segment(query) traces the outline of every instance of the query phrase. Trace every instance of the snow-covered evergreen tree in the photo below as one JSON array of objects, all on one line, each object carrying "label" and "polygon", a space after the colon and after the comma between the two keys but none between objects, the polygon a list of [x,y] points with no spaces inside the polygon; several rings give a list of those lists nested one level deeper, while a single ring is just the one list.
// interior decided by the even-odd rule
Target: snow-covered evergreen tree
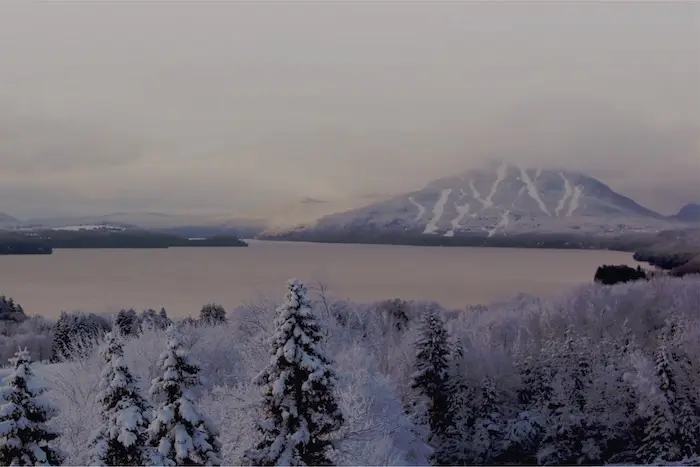
[{"label": "snow-covered evergreen tree", "polygon": [[277,316],[274,323],[276,331],[271,341],[271,357],[269,365],[257,378],[256,382],[263,387],[263,407],[265,419],[258,426],[263,438],[254,449],[246,452],[243,462],[254,465],[330,465],[329,452],[331,446],[330,435],[341,427],[344,420],[334,396],[336,375],[321,347],[322,333],[313,312],[306,288],[300,281],[290,280],[286,301],[277,311]]},{"label": "snow-covered evergreen tree", "polygon": [[196,409],[191,389],[200,384],[199,367],[190,360],[187,351],[183,345],[183,338],[176,326],[172,323],[166,331],[168,338],[167,350],[159,357],[159,366],[164,375],[153,379],[151,393],[161,400],[149,427],[150,443],[155,448],[154,463],[166,465],[220,465],[220,444],[217,438],[219,434],[209,419],[200,414]]},{"label": "snow-covered evergreen tree", "polygon": [[31,365],[31,359],[26,349],[17,352],[10,360],[13,370],[6,379],[7,386],[0,388],[0,465],[59,465],[62,461],[62,454],[48,444],[55,439],[59,436],[47,424],[48,420],[55,415],[55,410],[40,398],[43,391],[32,387],[33,371]]},{"label": "snow-covered evergreen tree", "polygon": [[505,423],[505,418],[503,413],[504,405],[497,391],[494,381],[487,376],[482,383],[481,396],[475,416],[474,429],[471,442],[473,454],[472,464],[491,464],[498,463],[498,458],[502,455]]},{"label": "snow-covered evergreen tree", "polygon": [[213,303],[205,304],[200,311],[200,316],[199,321],[203,324],[212,326],[224,324],[227,322],[226,313],[225,309],[221,305]]},{"label": "snow-covered evergreen tree", "polygon": [[471,434],[474,421],[475,397],[473,389],[467,384],[465,370],[464,347],[459,339],[455,345],[454,354],[449,368],[448,381],[448,402],[452,424],[447,427],[436,448],[433,458],[438,464],[455,465],[464,465],[469,463],[471,458]]},{"label": "snow-covered evergreen tree", "polygon": [[106,335],[106,343],[101,352],[106,364],[103,371],[98,400],[102,407],[102,417],[104,424],[93,436],[90,445],[93,454],[92,463],[96,465],[145,465],[151,463],[151,450],[148,444],[148,429],[150,406],[139,393],[137,382],[129,370],[124,360],[123,344],[118,334],[114,332]]},{"label": "snow-covered evergreen tree", "polygon": [[638,379],[642,390],[640,405],[646,416],[645,436],[637,452],[639,463],[678,462],[698,454],[698,421],[697,408],[678,380],[681,375],[679,363],[673,359],[671,353],[663,342],[657,350],[655,357],[655,379],[650,374],[649,367],[646,372],[639,371]]},{"label": "snow-covered evergreen tree", "polygon": [[437,445],[446,432],[453,424],[450,406],[450,384],[449,379],[450,357],[451,350],[447,331],[443,321],[436,311],[432,308],[428,308],[423,315],[419,337],[416,343],[415,372],[412,376],[412,387],[417,390],[426,399],[428,420],[433,438],[431,442]]}]

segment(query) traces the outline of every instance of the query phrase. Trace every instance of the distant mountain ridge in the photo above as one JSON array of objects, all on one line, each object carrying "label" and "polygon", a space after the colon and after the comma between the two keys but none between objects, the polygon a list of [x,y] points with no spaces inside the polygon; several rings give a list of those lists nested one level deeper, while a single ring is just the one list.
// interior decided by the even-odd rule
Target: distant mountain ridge
[{"label": "distant mountain ridge", "polygon": [[640,205],[631,199],[616,192],[603,182],[581,173],[565,170],[527,168],[504,162],[495,162],[484,167],[430,182],[424,189],[408,193],[352,210],[323,217],[311,225],[296,227],[296,231],[359,233],[369,231],[379,231],[443,236],[478,235],[490,236],[533,232],[611,234],[626,232],[654,232],[670,228],[671,224],[664,216]]},{"label": "distant mountain ridge", "polygon": [[18,219],[3,212],[0,212],[0,228],[13,228],[18,225],[19,225],[20,221]]},{"label": "distant mountain ridge", "polygon": [[683,222],[700,223],[700,203],[691,203],[682,207],[676,215],[671,217],[674,219]]}]

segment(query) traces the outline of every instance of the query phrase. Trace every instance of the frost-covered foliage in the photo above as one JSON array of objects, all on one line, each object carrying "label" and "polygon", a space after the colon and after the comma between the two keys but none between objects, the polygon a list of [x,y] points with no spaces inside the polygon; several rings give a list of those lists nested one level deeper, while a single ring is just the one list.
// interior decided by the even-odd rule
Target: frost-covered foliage
[{"label": "frost-covered foliage", "polygon": [[[500,303],[461,310],[445,310],[435,304],[395,301],[365,304],[333,299],[327,287],[308,302],[320,330],[324,351],[337,377],[333,395],[346,422],[328,438],[334,447],[327,459],[338,465],[423,465],[439,456],[428,446],[431,436],[425,410],[411,385],[422,316],[431,308],[445,324],[452,353],[447,366],[450,405],[454,419],[438,447],[446,463],[459,465],[614,464],[647,464],[698,465],[700,357],[700,278],[662,278],[607,287],[592,284],[552,299],[521,296]],[[181,327],[183,349],[201,363],[202,390],[191,390],[193,404],[202,416],[212,418],[220,432],[221,462],[227,465],[241,465],[243,453],[261,439],[255,429],[267,412],[251,379],[271,364],[266,340],[276,332],[276,304],[264,300],[232,309],[224,326]],[[61,433],[58,443],[67,453],[66,464],[89,465],[86,448],[91,433],[102,424],[97,400],[103,362],[97,353],[79,349],[67,362],[37,368],[37,377],[50,383],[47,395],[61,411],[52,421]],[[154,328],[124,342],[124,360],[141,385],[164,373],[158,359],[168,339],[164,331]]]},{"label": "frost-covered foliage", "polygon": [[52,360],[55,362],[66,360],[69,356],[76,357],[77,350],[83,350],[84,352],[91,353],[99,338],[111,330],[111,325],[107,318],[91,313],[86,313],[74,312],[72,313],[62,312],[54,328],[53,339]]},{"label": "frost-covered foliage", "polygon": [[32,383],[34,375],[29,354],[26,350],[19,350],[11,361],[12,371],[6,378],[6,386],[0,388],[0,465],[59,465],[62,461],[62,454],[49,444],[59,436],[47,423],[54,414],[54,409],[46,401],[41,398],[43,391],[34,387]]},{"label": "frost-covered foliage", "polygon": [[128,337],[138,334],[140,328],[139,317],[134,309],[123,309],[118,312],[114,318],[113,327],[121,336]]},{"label": "frost-covered foliage", "polygon": [[125,362],[123,344],[117,332],[106,335],[106,343],[100,352],[105,361],[100,390],[97,399],[102,408],[101,413],[103,424],[93,437],[90,444],[92,452],[92,465],[146,465],[152,461],[151,452],[147,444],[150,409],[149,403],[141,396],[135,380]]},{"label": "frost-covered foliage", "polygon": [[323,335],[314,314],[305,286],[300,281],[290,280],[286,301],[279,309],[274,325],[275,331],[271,340],[270,363],[255,380],[263,389],[263,419],[258,426],[263,438],[255,448],[246,453],[244,461],[253,465],[328,465],[331,443],[329,436],[343,425],[343,418],[334,395],[336,376],[322,346]]},{"label": "frost-covered foliage", "polygon": [[149,428],[150,441],[155,450],[153,463],[167,465],[220,465],[218,433],[208,417],[204,416],[197,410],[191,389],[199,385],[199,367],[189,359],[187,350],[183,347],[183,337],[175,325],[171,324],[166,332],[168,337],[167,350],[160,355],[159,366],[163,372],[161,376],[153,380],[151,392],[160,402]]},{"label": "frost-covered foliage", "polygon": [[212,326],[226,323],[227,319],[226,316],[226,312],[222,305],[211,303],[209,304],[205,304],[200,311],[200,317],[199,319],[202,324]]},{"label": "frost-covered foliage", "polygon": [[53,337],[53,323],[40,316],[34,316],[34,317],[23,319],[19,321],[11,320],[0,320],[0,364],[6,364],[14,355],[18,348],[26,348],[29,352],[33,360],[41,362],[50,359],[52,355]]},{"label": "frost-covered foliage", "polygon": [[165,309],[162,307],[159,313],[152,309],[148,309],[141,312],[139,319],[140,330],[143,331],[155,329],[164,330],[172,323]]}]

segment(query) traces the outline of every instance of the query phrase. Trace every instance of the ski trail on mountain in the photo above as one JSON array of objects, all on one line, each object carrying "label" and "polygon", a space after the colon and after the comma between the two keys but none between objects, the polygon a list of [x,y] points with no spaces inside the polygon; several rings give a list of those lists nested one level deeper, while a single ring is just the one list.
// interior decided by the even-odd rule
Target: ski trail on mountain
[{"label": "ski trail on mountain", "polygon": [[417,221],[421,219],[425,213],[426,212],[426,208],[420,204],[415,201],[412,196],[409,196],[409,200],[412,204],[418,208],[419,212],[417,216],[413,221]]},{"label": "ski trail on mountain", "polygon": [[522,181],[525,183],[529,194],[531,198],[537,202],[540,208],[543,212],[549,216],[551,216],[546,206],[540,197],[536,187],[530,177],[522,167],[519,167],[520,172]]},{"label": "ski trail on mountain", "polygon": [[558,216],[561,211],[565,206],[569,198],[573,195],[573,191],[570,183],[568,179],[561,172],[559,174],[564,181],[564,188],[565,192],[563,196],[560,200],[555,211],[555,215]]},{"label": "ski trail on mountain", "polygon": [[496,193],[501,182],[505,179],[507,170],[507,164],[503,163],[498,166],[497,172],[497,177],[492,186],[488,196],[484,201],[484,208],[488,208],[493,206],[492,198]]},{"label": "ski trail on mountain", "polygon": [[442,217],[444,212],[444,208],[447,201],[453,189],[449,188],[447,189],[443,189],[440,196],[433,209],[433,217],[424,230],[424,234],[432,234],[436,233],[438,229],[437,224]]},{"label": "ski trail on mountain", "polygon": [[567,214],[567,217],[571,217],[574,212],[580,207],[580,198],[583,193],[583,189],[579,184],[574,188],[573,193]]},{"label": "ski trail on mountain", "polygon": [[507,211],[504,211],[499,222],[494,228],[489,231],[488,236],[488,237],[492,237],[496,233],[499,228],[505,229],[509,224],[509,216],[511,211],[509,210],[505,210]]},{"label": "ski trail on mountain", "polygon": [[475,187],[472,179],[469,180],[469,185],[473,195],[473,197],[482,203],[482,209],[486,208],[486,203],[484,199],[483,200],[480,193]]},{"label": "ski trail on mountain", "polygon": [[453,228],[443,236],[449,237],[453,237],[457,228],[458,228],[460,223],[467,214],[469,213],[470,207],[469,203],[465,203],[465,204],[461,206],[455,202],[454,204],[456,209],[458,213],[458,216],[454,218],[451,222]]}]

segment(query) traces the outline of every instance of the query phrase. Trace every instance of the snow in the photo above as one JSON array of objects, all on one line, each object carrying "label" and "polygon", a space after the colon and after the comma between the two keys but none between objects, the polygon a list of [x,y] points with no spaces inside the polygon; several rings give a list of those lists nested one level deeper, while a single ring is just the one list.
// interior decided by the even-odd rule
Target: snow
[{"label": "snow", "polygon": [[549,216],[551,216],[545,204],[539,195],[537,188],[527,173],[522,167],[519,167],[521,179],[526,185],[528,193],[531,198],[536,201],[542,211]]},{"label": "snow", "polygon": [[417,202],[416,202],[412,196],[409,196],[409,200],[413,205],[417,207],[419,211],[418,214],[414,220],[417,222],[418,221],[422,218],[426,211],[426,208]]},{"label": "snow", "polygon": [[442,217],[444,212],[444,208],[452,191],[452,188],[442,189],[440,196],[433,209],[433,217],[426,227],[424,231],[425,234],[433,234],[437,232],[438,228],[437,224]]},{"label": "snow", "polygon": [[452,229],[445,234],[446,237],[454,237],[455,231],[459,226],[462,221],[469,212],[470,208],[470,204],[466,203],[460,206],[456,201],[454,204],[456,209],[458,213],[457,217],[456,217],[451,221]]},{"label": "snow", "polygon": [[577,185],[574,189],[570,204],[567,213],[567,217],[571,217],[572,215],[579,207],[581,195],[583,194],[583,187]]},{"label": "snow", "polygon": [[105,230],[122,231],[126,229],[120,226],[116,226],[103,224],[95,224],[93,225],[87,224],[85,225],[79,225],[56,227],[52,228],[51,230],[71,231],[92,230],[107,229]]},{"label": "snow", "polygon": [[499,222],[493,229],[489,231],[488,236],[488,237],[492,237],[497,231],[500,228],[504,230],[506,229],[509,223],[509,220],[510,210],[505,210],[502,214],[501,218]]},{"label": "snow", "polygon": [[573,195],[573,191],[570,183],[568,179],[564,175],[561,171],[559,174],[564,181],[564,188],[565,192],[559,202],[555,211],[555,215],[558,216],[561,211],[565,206],[569,198]]},{"label": "snow", "polygon": [[472,192],[473,197],[482,203],[482,209],[486,207],[486,200],[482,199],[481,195],[474,185],[474,182],[471,178],[469,181],[469,186]]},{"label": "snow", "polygon": [[496,193],[500,185],[505,178],[507,173],[508,165],[504,162],[499,165],[499,166],[496,172],[497,177],[493,184],[489,193],[487,197],[484,201],[484,208],[488,208],[493,206],[492,198]]}]

